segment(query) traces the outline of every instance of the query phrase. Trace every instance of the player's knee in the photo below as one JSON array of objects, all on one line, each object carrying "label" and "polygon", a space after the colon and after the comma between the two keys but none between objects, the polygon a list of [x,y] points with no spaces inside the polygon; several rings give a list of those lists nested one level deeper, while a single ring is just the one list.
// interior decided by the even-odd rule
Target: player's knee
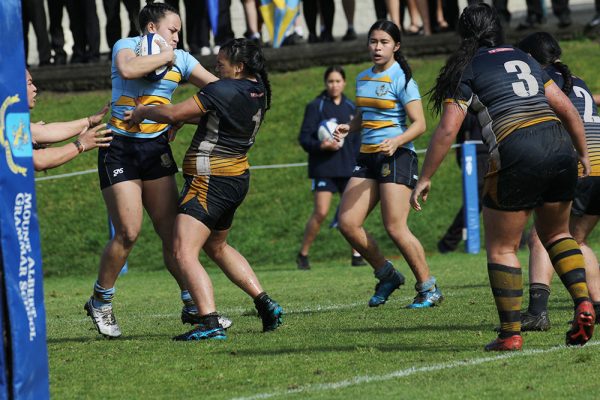
[{"label": "player's knee", "polygon": [[203,248],[203,249],[209,258],[214,259],[212,260],[219,258],[219,257],[222,253],[226,245],[226,242],[220,242],[216,243],[212,242],[207,242]]},{"label": "player's knee", "polygon": [[313,218],[318,224],[322,224],[325,219],[327,215],[327,212],[322,210],[315,210],[313,213]]},{"label": "player's knee", "polygon": [[139,230],[133,229],[123,229],[115,232],[114,240],[121,244],[123,248],[130,249],[133,247],[139,235]]}]

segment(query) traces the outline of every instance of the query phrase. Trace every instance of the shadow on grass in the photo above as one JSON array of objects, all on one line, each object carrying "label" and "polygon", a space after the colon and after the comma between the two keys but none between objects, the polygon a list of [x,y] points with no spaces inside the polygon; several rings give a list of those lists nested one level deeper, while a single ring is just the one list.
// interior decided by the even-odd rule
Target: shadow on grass
[{"label": "shadow on grass", "polygon": [[381,326],[371,327],[345,328],[337,329],[337,331],[362,333],[366,332],[375,333],[390,334],[408,332],[416,332],[455,331],[467,331],[476,332],[489,331],[493,330],[493,325],[482,325],[450,324],[448,325],[425,325],[402,327],[404,326]]}]

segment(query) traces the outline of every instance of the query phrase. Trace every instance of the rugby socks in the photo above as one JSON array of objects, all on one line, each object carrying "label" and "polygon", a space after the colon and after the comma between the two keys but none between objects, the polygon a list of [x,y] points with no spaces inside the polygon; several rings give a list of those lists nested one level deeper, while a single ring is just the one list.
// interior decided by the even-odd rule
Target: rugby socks
[{"label": "rugby socks", "polygon": [[497,308],[501,325],[499,337],[502,339],[515,335],[519,335],[521,330],[520,312],[523,292],[521,268],[516,268],[494,263],[488,263],[488,273],[491,287]]},{"label": "rugby socks", "polygon": [[595,324],[600,324],[600,302],[593,302],[593,305],[596,316]]},{"label": "rugby socks", "polygon": [[219,324],[217,311],[209,314],[200,317],[200,326],[204,327],[208,330],[210,330],[218,328],[222,328],[223,327]]},{"label": "rugby socks", "polygon": [[188,290],[182,290],[181,293],[181,299],[184,305],[185,310],[190,313],[194,314],[198,314],[198,310]]},{"label": "rugby socks", "polygon": [[586,282],[585,263],[581,250],[576,241],[570,237],[566,237],[549,244],[546,248],[555,270],[564,285],[571,295],[576,307],[582,302],[590,299]]},{"label": "rugby socks", "polygon": [[529,286],[529,299],[528,312],[533,315],[538,315],[545,311],[547,311],[548,307],[548,301],[550,293],[550,286],[540,283],[531,283]]},{"label": "rugby socks", "polygon": [[256,307],[259,308],[259,307],[263,307],[263,308],[267,306],[270,299],[270,298],[266,292],[262,292],[254,298],[254,302]]},{"label": "rugby socks", "polygon": [[419,283],[418,281],[415,285],[415,290],[420,293],[422,293],[430,291],[434,291],[436,288],[436,278],[432,276],[431,278],[426,281]]},{"label": "rugby socks", "polygon": [[111,304],[115,293],[115,287],[107,289],[103,288],[96,280],[94,287],[93,295],[92,300],[92,306],[95,308],[100,308]]},{"label": "rugby socks", "polygon": [[393,279],[395,272],[396,272],[394,268],[392,263],[388,260],[386,260],[386,262],[382,268],[378,270],[374,271],[374,274],[377,279],[381,281],[385,281],[388,280]]}]

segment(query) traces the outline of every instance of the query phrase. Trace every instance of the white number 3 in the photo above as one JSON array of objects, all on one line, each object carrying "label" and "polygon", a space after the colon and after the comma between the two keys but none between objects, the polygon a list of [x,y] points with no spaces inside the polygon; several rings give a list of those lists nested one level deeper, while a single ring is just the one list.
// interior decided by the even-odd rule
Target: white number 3
[{"label": "white number 3", "polygon": [[513,90],[516,95],[520,97],[530,97],[536,95],[539,90],[539,86],[535,77],[531,73],[531,69],[527,63],[519,60],[505,62],[504,67],[508,73],[517,73],[517,78],[521,81],[512,83]]}]

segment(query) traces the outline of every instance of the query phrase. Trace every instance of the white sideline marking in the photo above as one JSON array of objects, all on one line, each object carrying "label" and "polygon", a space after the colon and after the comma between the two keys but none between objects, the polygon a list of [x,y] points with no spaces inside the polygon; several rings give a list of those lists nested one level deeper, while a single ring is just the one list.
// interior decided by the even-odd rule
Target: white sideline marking
[{"label": "white sideline marking", "polygon": [[[97,169],[90,169],[88,170],[69,173],[47,176],[39,177],[35,178],[35,181],[56,180],[76,176],[88,174],[97,172]],[[309,164],[306,162],[299,163],[277,164],[267,165],[250,166],[250,170],[273,169],[279,169],[286,168],[307,166]],[[420,149],[414,151],[418,154],[425,153],[427,149]],[[450,148],[455,148],[460,147],[460,144],[453,144]],[[178,172],[182,172],[181,167]]]},{"label": "white sideline marking", "polygon": [[[293,389],[282,391],[267,393],[262,393],[246,397],[236,397],[231,400],[255,400],[287,395],[340,389],[352,386],[368,383],[385,381],[409,376],[417,374],[433,372],[460,367],[468,367],[505,359],[548,353],[566,349],[571,350],[580,349],[577,347],[572,348],[561,345],[547,349],[535,349],[516,352],[502,353],[495,356],[478,358],[467,360],[449,362],[422,367],[412,367],[407,369],[395,371],[384,375],[372,375],[356,376],[350,379],[336,382],[321,384],[310,384]],[[584,348],[600,345],[600,341],[593,341],[587,343]]]}]

